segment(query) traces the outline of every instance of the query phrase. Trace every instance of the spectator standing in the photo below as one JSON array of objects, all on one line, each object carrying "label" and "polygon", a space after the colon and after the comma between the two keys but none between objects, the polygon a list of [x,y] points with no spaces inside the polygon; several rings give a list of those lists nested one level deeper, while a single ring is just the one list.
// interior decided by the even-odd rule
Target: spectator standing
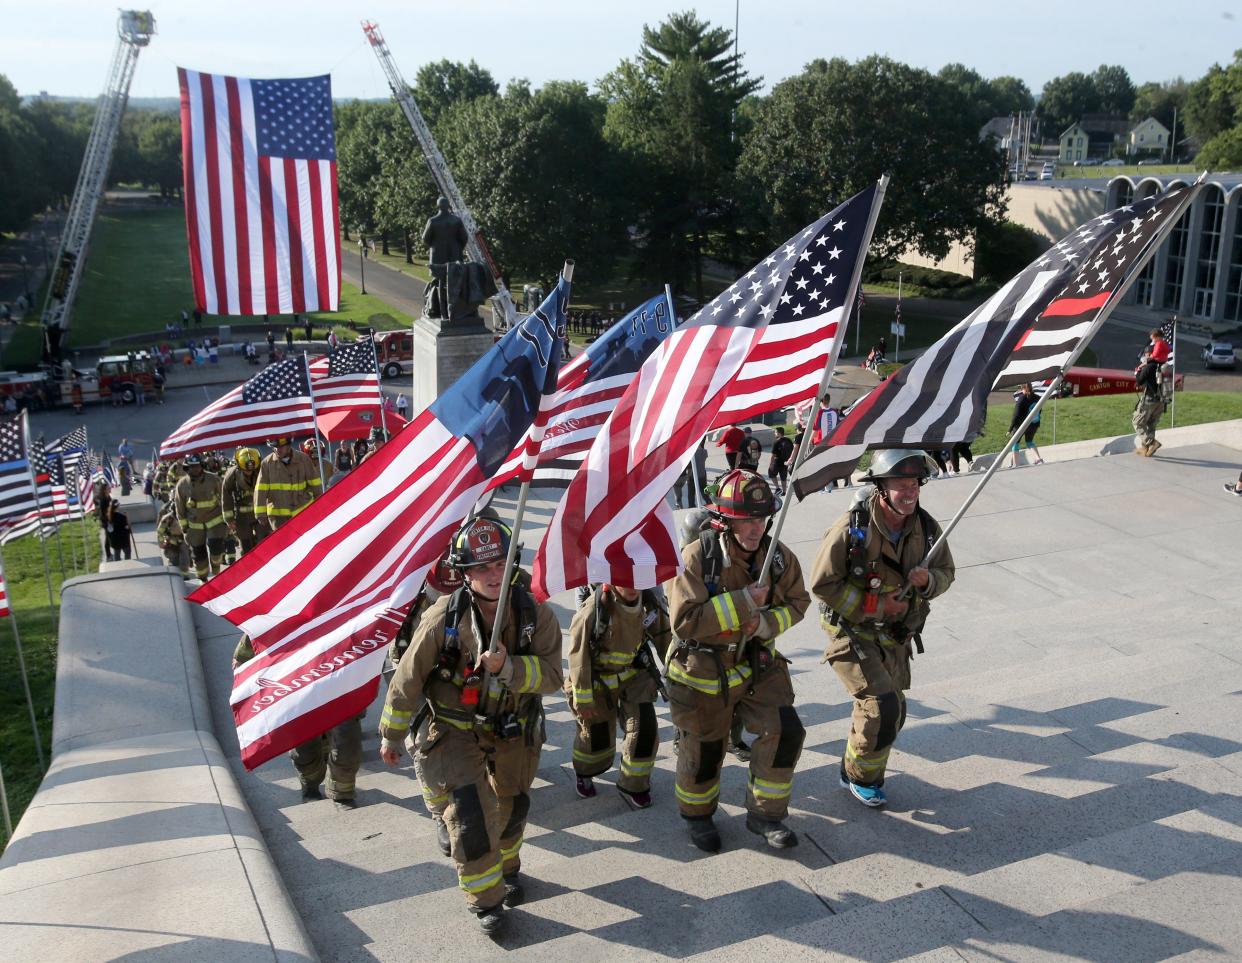
[{"label": "spectator standing", "polygon": [[785,428],[778,425],[775,429],[775,439],[772,447],[767,474],[774,487],[778,487],[783,490],[787,486],[789,467],[789,461],[794,452],[794,446],[791,440],[785,436]]},{"label": "spectator standing", "polygon": [[740,426],[732,425],[723,432],[716,442],[716,447],[723,447],[729,469],[737,468],[739,453],[746,441],[746,434]]},{"label": "spectator standing", "polygon": [[266,339],[269,349],[269,355],[274,356],[275,350],[275,337],[272,331],[268,328],[266,335]]},{"label": "spectator standing", "polygon": [[308,315],[305,319],[304,329],[305,333],[305,339],[309,344],[313,339],[313,329],[311,320]]},{"label": "spectator standing", "polygon": [[327,344],[330,353],[337,349],[339,342],[334,330],[335,329],[329,329],[327,336]]},{"label": "spectator standing", "polygon": [[408,413],[408,407],[409,403],[407,397],[403,394],[399,394],[396,401],[396,412],[404,421],[407,417]]},{"label": "spectator standing", "polygon": [[[1023,385],[1021,391],[1015,395],[1015,405],[1008,432],[1012,435],[1025,419],[1028,413],[1038,400],[1033,390],[1033,385],[1029,382]],[[1024,439],[1027,448],[1034,452],[1035,464],[1041,464],[1043,461],[1034,442],[1034,438],[1040,424],[1040,417],[1038,413],[1024,432],[1023,438],[1013,444],[1012,451],[1012,467],[1017,467],[1019,463],[1019,450]]]},{"label": "spectator standing", "polygon": [[288,351],[292,352],[294,348],[294,336],[291,326],[286,326],[285,339]]}]

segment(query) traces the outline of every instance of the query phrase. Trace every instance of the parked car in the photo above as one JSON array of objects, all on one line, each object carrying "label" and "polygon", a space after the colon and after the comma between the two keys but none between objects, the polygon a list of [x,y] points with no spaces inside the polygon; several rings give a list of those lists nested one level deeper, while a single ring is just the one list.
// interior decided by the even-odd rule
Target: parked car
[{"label": "parked car", "polygon": [[1214,341],[1207,344],[1202,353],[1203,364],[1205,369],[1214,368],[1220,368],[1235,369],[1237,362],[1233,344],[1226,342]]},{"label": "parked car", "polygon": [[1099,166],[1101,162],[1099,158],[1088,158],[1080,160],[1074,162],[1074,166],[1078,167],[1079,166],[1084,167]]},{"label": "parked car", "polygon": [[1161,158],[1144,158],[1137,161],[1137,166],[1145,166],[1156,165],[1162,163]]},{"label": "parked car", "polygon": [[1041,181],[1054,179],[1055,174],[1055,170],[1046,166],[1040,173],[1039,178]]},{"label": "parked car", "polygon": [[1116,166],[1125,166],[1125,161],[1118,158],[1111,158],[1101,162],[1101,166],[1107,166],[1111,167]]}]

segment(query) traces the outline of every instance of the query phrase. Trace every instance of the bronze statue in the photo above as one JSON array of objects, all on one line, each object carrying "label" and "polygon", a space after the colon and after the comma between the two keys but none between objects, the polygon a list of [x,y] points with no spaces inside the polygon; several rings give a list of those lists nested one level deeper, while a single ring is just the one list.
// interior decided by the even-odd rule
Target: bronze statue
[{"label": "bronze statue", "polygon": [[462,259],[469,240],[463,221],[451,212],[448,198],[440,197],[438,201],[438,213],[427,221],[422,237],[429,250],[429,268],[431,276],[424,293],[424,313],[426,317],[458,322],[482,321],[477,307],[496,292],[494,280],[484,265]]}]

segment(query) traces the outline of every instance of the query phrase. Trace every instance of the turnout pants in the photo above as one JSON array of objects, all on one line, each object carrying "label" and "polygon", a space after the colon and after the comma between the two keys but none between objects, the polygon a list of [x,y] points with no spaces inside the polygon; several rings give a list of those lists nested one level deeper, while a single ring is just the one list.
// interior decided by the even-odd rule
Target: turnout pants
[{"label": "turnout pants", "polygon": [[240,546],[240,554],[244,555],[253,550],[261,539],[270,532],[271,528],[260,524],[252,513],[239,513],[236,517],[237,528],[236,538]]},{"label": "turnout pants", "polygon": [[498,905],[504,897],[504,877],[520,871],[520,853],[530,801],[529,791],[537,771],[541,741],[528,745],[525,735],[512,740],[497,740],[490,732],[479,730],[469,732],[453,729],[431,744],[419,746],[416,765],[429,810],[442,816],[450,834],[451,852],[469,908],[476,912]]},{"label": "turnout pants", "polygon": [[[572,753],[574,772],[580,776],[597,776],[610,770],[615,759],[618,728],[623,735],[622,756],[618,787],[632,793],[650,791],[650,778],[659,745],[658,724],[654,703],[656,692],[655,682],[645,671],[639,670],[638,674],[620,682],[625,673],[599,676],[600,685],[595,686],[594,716],[589,720],[577,719]],[[572,698],[571,687],[567,681],[567,698]],[[618,680],[615,686],[607,684],[609,679]]]},{"label": "turnout pants", "polygon": [[299,774],[303,786],[318,786],[326,781],[327,795],[333,799],[352,799],[355,795],[355,779],[361,762],[362,750],[361,715],[335,726],[321,735],[302,744],[290,752],[290,757]]},{"label": "turnout pants", "polygon": [[189,546],[197,577],[205,581],[211,575],[218,574],[224,567],[224,555],[229,533],[225,526],[219,525],[207,530],[191,528],[186,533],[186,541]]},{"label": "turnout pants", "polygon": [[[786,816],[792,788],[792,779],[806,733],[793,706],[794,694],[787,664],[779,657],[754,680],[746,664],[727,671],[728,697],[672,681],[675,676],[706,678],[704,671],[686,664],[681,654],[673,662],[683,672],[670,672],[669,697],[672,721],[681,733],[677,760],[676,793],[680,814],[689,818],[713,815],[718,805],[720,773],[735,707],[746,729],[757,735],[751,747],[750,772],[746,801],[747,810],[769,820],[781,820]],[[690,653],[695,662],[710,657],[701,652]]]},{"label": "turnout pants", "polygon": [[1146,446],[1155,441],[1155,428],[1165,408],[1164,402],[1158,399],[1154,401],[1147,401],[1141,398],[1137,402],[1132,415],[1132,423],[1140,446]]},{"label": "turnout pants", "polygon": [[860,638],[858,645],[866,657],[860,660],[847,638],[830,644],[826,658],[854,701],[850,729],[842,760],[842,774],[852,782],[867,786],[879,786],[883,784],[890,751],[906,719],[905,690],[909,689],[911,680],[909,644],[886,644]]}]

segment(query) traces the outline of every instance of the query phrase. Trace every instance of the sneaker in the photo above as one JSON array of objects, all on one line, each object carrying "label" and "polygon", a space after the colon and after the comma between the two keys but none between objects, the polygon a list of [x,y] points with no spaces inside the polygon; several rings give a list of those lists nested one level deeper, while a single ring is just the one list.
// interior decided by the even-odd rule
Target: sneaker
[{"label": "sneaker", "polygon": [[522,904],[526,898],[524,888],[519,880],[519,873],[515,871],[510,874],[505,874],[504,879],[505,894],[502,901],[503,905],[507,908],[512,908]]},{"label": "sneaker", "polygon": [[303,801],[310,801],[321,800],[324,798],[319,785],[309,785],[303,784],[301,792],[301,797]]},{"label": "sneaker", "polygon": [[434,818],[437,825],[436,829],[438,846],[442,853],[446,857],[451,855],[451,841],[448,828],[446,824],[442,818]]},{"label": "sneaker", "polygon": [[593,783],[592,777],[576,775],[575,788],[576,794],[583,799],[596,797],[596,789]]},{"label": "sneaker", "polygon": [[796,847],[798,843],[796,834],[787,828],[779,821],[768,820],[757,814],[748,813],[746,819],[746,828],[753,833],[763,836],[769,846],[776,849],[786,849]]},{"label": "sneaker", "polygon": [[476,912],[476,918],[483,933],[491,937],[497,934],[503,925],[504,903]]},{"label": "sneaker", "polygon": [[726,749],[729,753],[734,755],[741,761],[749,761],[751,757],[751,753],[750,746],[740,739],[736,742],[731,742]]},{"label": "sneaker", "polygon": [[1157,440],[1153,440],[1147,447],[1146,453],[1148,457],[1154,456],[1157,450],[1162,447],[1162,443]]},{"label": "sneaker", "polygon": [[630,792],[618,786],[618,791],[624,801],[631,810],[640,810],[650,808],[652,804],[651,796],[649,791]]},{"label": "sneaker", "polygon": [[1226,482],[1228,483],[1224,483],[1224,490],[1231,494],[1238,496],[1242,496],[1242,490],[1236,487],[1234,483]]},{"label": "sneaker", "polygon": [[846,789],[859,801],[864,805],[874,808],[883,806],[886,802],[886,796],[881,786],[866,786],[855,783],[844,777],[840,777],[841,786]]},{"label": "sneaker", "polygon": [[705,852],[712,853],[720,852],[721,844],[721,839],[711,816],[693,817],[683,817],[692,842],[696,847]]}]

